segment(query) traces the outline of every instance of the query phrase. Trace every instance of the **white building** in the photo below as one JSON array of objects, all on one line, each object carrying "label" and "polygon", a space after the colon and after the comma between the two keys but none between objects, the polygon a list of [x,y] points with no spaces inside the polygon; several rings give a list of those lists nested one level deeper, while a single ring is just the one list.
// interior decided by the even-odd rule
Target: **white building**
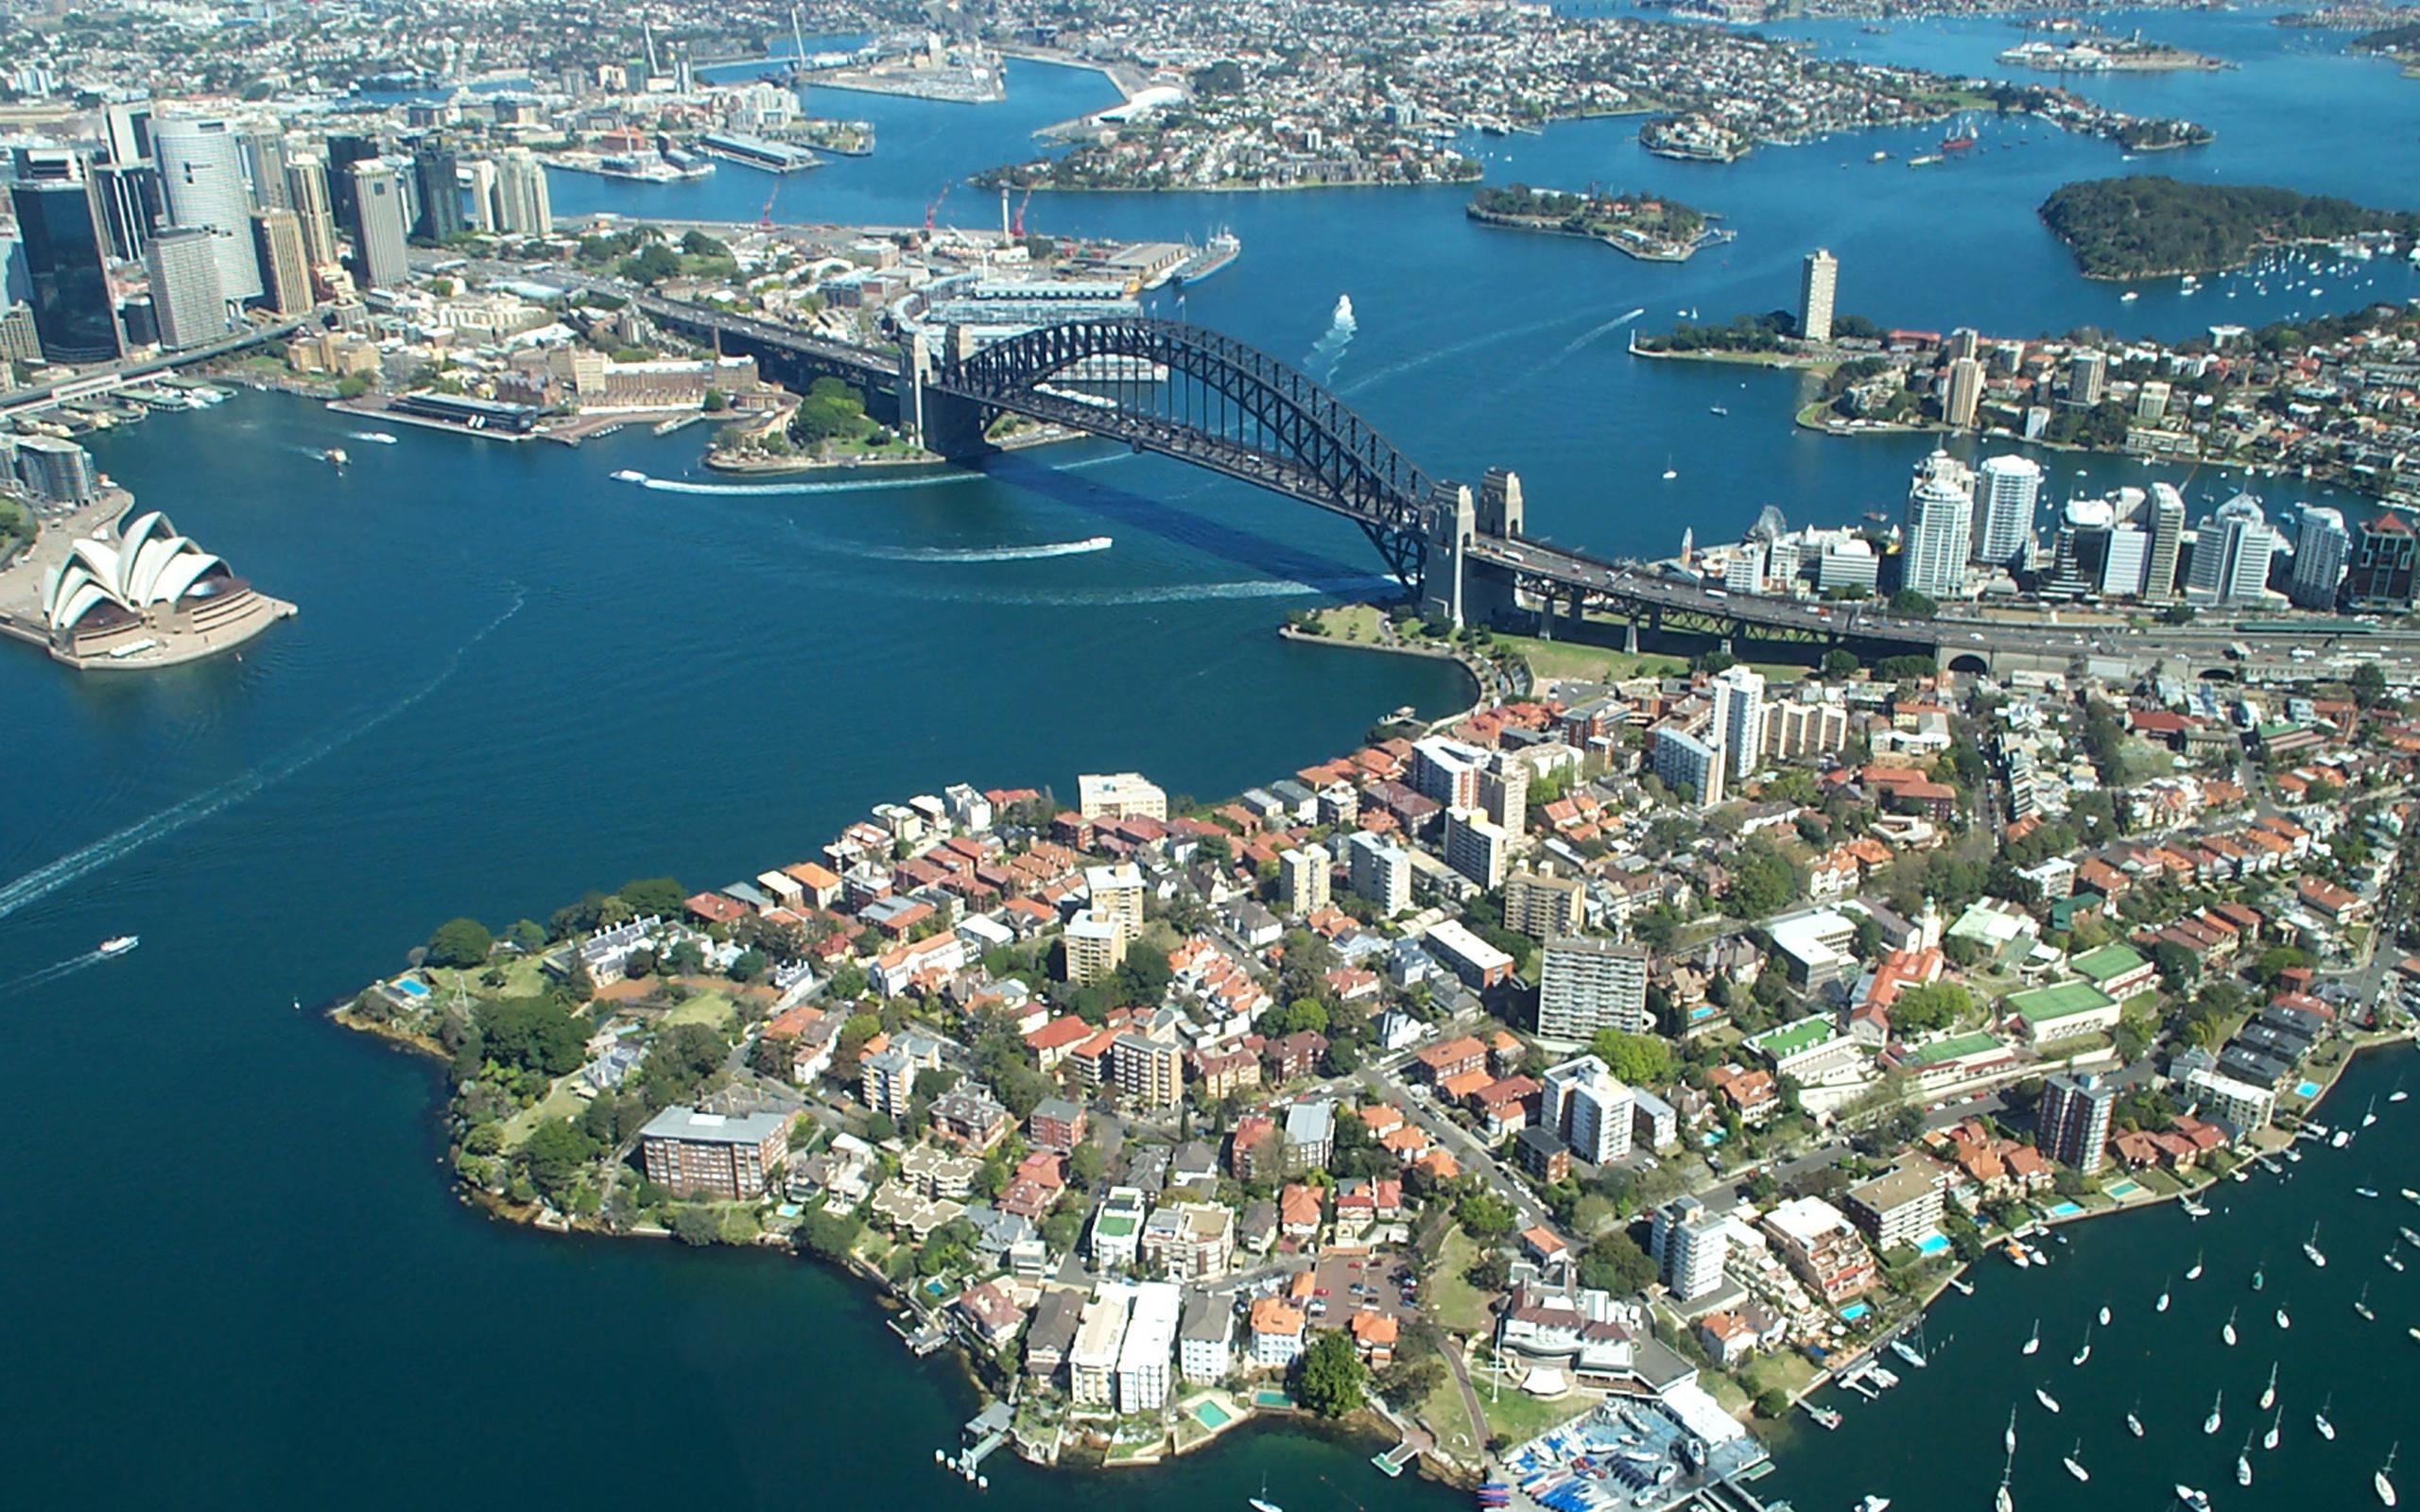
[{"label": "white building", "polygon": [[2340,510],[2330,507],[2307,504],[2302,507],[2296,539],[2290,597],[2297,607],[2317,610],[2333,610],[2347,562],[2351,543]]},{"label": "white building", "polygon": [[1346,841],[1351,890],[1373,902],[1381,919],[1391,918],[1407,910],[1410,906],[1411,861],[1406,850],[1368,831],[1357,832]]},{"label": "white building", "polygon": [[1133,1302],[1120,1346],[1116,1369],[1117,1410],[1126,1415],[1158,1412],[1167,1402],[1182,1308],[1182,1292],[1177,1283],[1149,1280],[1135,1285]]},{"label": "white building", "polygon": [[1233,1305],[1225,1296],[1200,1291],[1186,1297],[1179,1331],[1179,1366],[1182,1378],[1190,1384],[1213,1384],[1234,1374],[1236,1314]]},{"label": "white building", "polygon": [[1068,1356],[1071,1396],[1078,1406],[1115,1407],[1116,1400],[1118,1372],[1134,1289],[1130,1283],[1101,1282],[1082,1310],[1077,1335]]},{"label": "white building", "polygon": [[2007,455],[1987,458],[1979,468],[1979,488],[1982,524],[1976,549],[1977,559],[1992,566],[2007,566],[2024,547],[2032,528],[2044,472],[2038,463],[2022,455]]},{"label": "white building", "polygon": [[1648,961],[1644,946],[1594,936],[1562,936],[1547,940],[1542,954],[1538,1037],[1544,1044],[1568,1048],[1587,1043],[1602,1029],[1643,1034],[1654,1028],[1646,999]]},{"label": "white building", "polygon": [[1450,868],[1484,890],[1492,891],[1503,885],[1509,861],[1512,836],[1488,819],[1481,809],[1449,809],[1446,821],[1445,860]]},{"label": "white building", "polygon": [[1312,844],[1282,851],[1278,857],[1282,910],[1288,917],[1301,917],[1315,913],[1330,905],[1333,857],[1322,846]]},{"label": "white building", "polygon": [[1716,1291],[1722,1283],[1728,1246],[1728,1222],[1694,1197],[1683,1196],[1663,1204],[1653,1211],[1650,1250],[1663,1282],[1675,1299],[1685,1303]]},{"label": "white building", "polygon": [[1724,791],[1731,791],[1756,768],[1763,753],[1766,697],[1765,678],[1745,665],[1734,665],[1711,679],[1714,707],[1709,735],[1723,753]]},{"label": "white building", "polygon": [[264,289],[251,232],[251,197],[247,184],[240,129],[225,118],[154,118],[151,141],[168,219],[174,227],[206,229],[217,265],[219,290],[225,299],[238,302],[259,297]]},{"label": "white building", "polygon": [[2274,1109],[2274,1091],[2202,1067],[2187,1073],[2185,1085],[2204,1114],[2227,1125],[2240,1136],[2247,1137],[2271,1124]]},{"label": "white building", "polygon": [[2221,505],[2197,533],[2187,583],[2187,597],[2194,601],[2226,607],[2259,604],[2265,597],[2270,564],[2281,540],[2267,523],[2257,497],[2240,492]]},{"label": "white building", "polygon": [[1905,517],[1905,539],[1902,577],[1905,588],[1936,599],[1959,597],[1963,593],[1965,566],[1970,554],[1975,479],[1972,470],[1945,452],[1936,451],[1919,467],[1910,491]]},{"label": "white building", "polygon": [[1079,776],[1079,812],[1084,819],[1115,818],[1139,816],[1164,820],[1167,816],[1166,792],[1135,772],[1106,774],[1082,774]]}]

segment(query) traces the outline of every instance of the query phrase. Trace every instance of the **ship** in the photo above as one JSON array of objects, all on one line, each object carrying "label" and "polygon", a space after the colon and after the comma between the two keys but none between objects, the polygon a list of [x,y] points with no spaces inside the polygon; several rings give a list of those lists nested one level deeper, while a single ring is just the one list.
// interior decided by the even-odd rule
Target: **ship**
[{"label": "ship", "polygon": [[1230,232],[1222,232],[1212,236],[1206,245],[1181,263],[1170,275],[1170,283],[1180,289],[1223,270],[1240,256],[1241,245],[1239,239]]},{"label": "ship", "polygon": [[323,460],[339,469],[343,468],[349,461],[349,456],[343,448],[330,447],[321,454]]},{"label": "ship", "polygon": [[1908,160],[1910,167],[1921,167],[1939,163],[1944,161],[1943,155],[1938,153],[1914,155]]},{"label": "ship", "polygon": [[97,954],[103,956],[113,956],[125,954],[137,947],[140,943],[139,936],[134,935],[124,935],[108,938],[100,942],[96,948]]},{"label": "ship", "polygon": [[648,481],[648,475],[642,472],[631,469],[617,470],[609,475],[612,481],[641,483]]},{"label": "ship", "polygon": [[1977,146],[1978,138],[1975,129],[1962,119],[1940,144],[1940,149],[1945,152],[1961,152],[1970,150]]}]

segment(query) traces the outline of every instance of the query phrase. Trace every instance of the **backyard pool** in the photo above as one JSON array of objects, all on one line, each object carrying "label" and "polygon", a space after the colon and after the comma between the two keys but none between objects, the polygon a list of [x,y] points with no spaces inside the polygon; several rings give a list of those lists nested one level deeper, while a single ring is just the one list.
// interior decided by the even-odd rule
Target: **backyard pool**
[{"label": "backyard pool", "polygon": [[1192,1416],[1204,1429],[1215,1432],[1228,1425],[1235,1419],[1216,1402],[1206,1400],[1198,1403],[1192,1410]]}]

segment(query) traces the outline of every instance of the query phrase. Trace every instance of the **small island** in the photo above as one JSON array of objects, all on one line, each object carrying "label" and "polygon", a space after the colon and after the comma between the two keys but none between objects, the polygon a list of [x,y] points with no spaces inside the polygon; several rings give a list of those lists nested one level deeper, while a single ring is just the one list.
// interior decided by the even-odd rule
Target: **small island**
[{"label": "small island", "polygon": [[2236,66],[2221,59],[2147,40],[2138,29],[2125,38],[2092,32],[2062,43],[2037,39],[2019,43],[1998,54],[2000,63],[2059,73],[2221,71]]},{"label": "small island", "polygon": [[2086,278],[2111,280],[2221,272],[2242,266],[2263,247],[2385,234],[2405,242],[2420,236],[2420,214],[2369,210],[2343,199],[2271,187],[2185,183],[2161,175],[2082,181],[2064,185],[2038,208],[2043,222],[2072,250]]},{"label": "small island", "polygon": [[1618,194],[1535,189],[1518,182],[1500,186],[1482,186],[1465,207],[1468,218],[1484,225],[1590,238],[1641,260],[1682,263],[1704,248],[1731,240],[1735,232],[1708,226],[1705,213],[1671,199],[1638,191]]}]

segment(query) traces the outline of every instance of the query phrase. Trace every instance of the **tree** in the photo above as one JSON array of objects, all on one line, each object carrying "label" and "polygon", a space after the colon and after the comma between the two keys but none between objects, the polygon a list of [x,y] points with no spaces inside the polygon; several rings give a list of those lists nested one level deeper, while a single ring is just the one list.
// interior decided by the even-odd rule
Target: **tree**
[{"label": "tree", "polygon": [[1282,1016],[1283,1031],[1289,1034],[1300,1032],[1324,1033],[1329,1025],[1329,1013],[1325,1006],[1315,999],[1300,998],[1291,1003]]},{"label": "tree", "polygon": [[2365,708],[2375,707],[2387,699],[2389,690],[2386,675],[2377,662],[2362,662],[2355,670],[2350,679],[2350,686],[2358,701]]},{"label": "tree", "polygon": [[1942,1031],[1965,1021],[1973,1011],[1973,998],[1965,987],[1953,982],[1926,983],[1903,988],[1888,1009],[1894,1033],[1922,1034]]},{"label": "tree", "polygon": [[549,940],[544,927],[531,919],[525,918],[515,921],[507,932],[507,938],[525,954],[534,954],[544,950]]},{"label": "tree", "polygon": [[669,877],[648,879],[635,879],[625,883],[615,893],[632,911],[634,916],[678,917],[684,907],[687,892],[678,881]]},{"label": "tree", "polygon": [[1087,1190],[1097,1187],[1105,1173],[1106,1159],[1098,1145],[1085,1141],[1070,1152],[1067,1162],[1067,1174],[1070,1183]]},{"label": "tree", "polygon": [[819,1207],[806,1215],[799,1229],[799,1241],[807,1251],[826,1260],[840,1261],[850,1253],[862,1231],[863,1224],[854,1215]]},{"label": "tree", "polygon": [[1321,1417],[1340,1418],[1357,1411],[1364,1404],[1368,1372],[1350,1335],[1340,1330],[1319,1331],[1300,1360],[1297,1394],[1305,1405]]},{"label": "tree", "polygon": [[1932,597],[1915,590],[1903,588],[1893,594],[1888,602],[1892,614],[1909,618],[1932,619],[1938,614],[1938,604]]},{"label": "tree", "polygon": [[473,1065],[488,1060],[518,1071],[534,1072],[550,1078],[567,1074],[584,1062],[588,1028],[585,1021],[567,1012],[554,1000],[544,997],[506,998],[477,1005],[471,1017],[475,1032],[465,1042],[465,1049],[475,1051]]},{"label": "tree", "polygon": [[1455,1218],[1475,1238],[1486,1243],[1499,1240],[1512,1232],[1517,1221],[1515,1210],[1503,1198],[1484,1189],[1475,1189],[1461,1197],[1456,1204]]},{"label": "tree", "polygon": [[1620,1297],[1645,1290],[1658,1279],[1654,1263],[1627,1233],[1616,1229],[1596,1239],[1582,1254],[1578,1271],[1582,1284]]},{"label": "tree", "polygon": [[563,1118],[550,1118],[538,1124],[523,1149],[524,1161],[534,1187],[560,1207],[596,1151],[596,1143],[585,1133]]},{"label": "tree", "polygon": [[1757,1415],[1770,1420],[1778,1421],[1788,1414],[1790,1403],[1788,1394],[1777,1387],[1769,1387],[1759,1393],[1754,1400],[1754,1407]]},{"label": "tree", "polygon": [[1616,1079],[1630,1086],[1651,1087],[1667,1084],[1671,1078],[1672,1053],[1668,1041],[1652,1035],[1629,1033],[1611,1029],[1599,1032],[1590,1047]]},{"label": "tree", "polygon": [[440,925],[427,943],[426,963],[433,966],[467,968],[485,964],[493,948],[493,939],[489,931],[475,919],[458,918]]},{"label": "tree", "polygon": [[2164,982],[2173,990],[2189,986],[2200,976],[2201,963],[2199,956],[2188,948],[2173,940],[2161,940],[2153,949],[2152,963]]},{"label": "tree", "polygon": [[762,977],[769,969],[769,963],[764,951],[752,947],[741,952],[734,960],[727,973],[733,980],[742,983],[752,983]]}]

